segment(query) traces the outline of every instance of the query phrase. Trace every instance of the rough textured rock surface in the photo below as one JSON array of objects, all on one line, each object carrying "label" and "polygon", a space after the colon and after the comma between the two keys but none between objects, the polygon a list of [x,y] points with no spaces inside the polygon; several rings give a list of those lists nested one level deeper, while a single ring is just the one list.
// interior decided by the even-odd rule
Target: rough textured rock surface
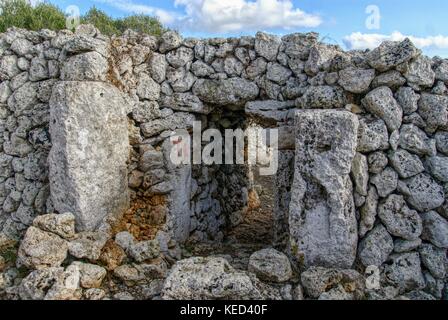
[{"label": "rough textured rock surface", "polygon": [[357,230],[352,191],[352,184],[349,176],[351,169],[351,163],[355,155],[358,124],[358,119],[348,112],[334,111],[304,111],[296,114],[296,158],[294,179],[290,207],[289,219],[290,233],[296,243],[298,254],[302,255],[306,266],[316,265],[334,267],[349,268],[353,263],[356,255],[357,237]]},{"label": "rough textured rock surface", "polygon": [[71,212],[75,215],[78,229],[91,231],[97,227],[107,215],[119,215],[129,207],[129,197],[127,191],[127,177],[126,164],[129,145],[128,138],[126,116],[126,102],[119,91],[110,85],[96,82],[59,82],[54,89],[50,104],[50,128],[53,144],[49,159],[50,169],[50,182],[52,193],[52,198],[55,209],[61,212]]},{"label": "rough textured rock surface", "polygon": [[192,299],[197,300],[220,299],[261,299],[262,295],[255,285],[253,277],[246,273],[237,271],[230,266],[227,260],[220,258],[202,258],[196,257],[180,261],[174,266],[165,282],[162,293],[163,299]]},{"label": "rough textured rock surface", "polygon": [[249,260],[248,271],[252,272],[256,274],[258,278],[270,282],[284,282],[289,280],[292,276],[292,269],[288,257],[284,254],[274,249],[263,249],[252,254]]},{"label": "rough textured rock surface", "polygon": [[[178,294],[204,298],[345,299],[379,299],[440,299],[447,296],[446,262],[448,203],[447,171],[448,141],[448,60],[423,56],[410,40],[386,42],[374,50],[344,52],[340,47],[319,42],[319,35],[297,33],[280,37],[264,33],[236,38],[185,39],[174,31],[165,32],[160,38],[131,31],[110,37],[101,34],[94,26],[82,25],[73,31],[29,31],[13,28],[0,35],[0,299],[161,299],[163,283],[171,267],[197,250],[203,255],[220,254],[229,262],[212,263],[215,275],[231,270],[223,285],[219,276],[209,280],[188,280]],[[261,186],[252,166],[184,164],[174,166],[170,160],[173,133],[183,132],[182,143],[191,138],[194,121],[201,121],[203,132],[211,128],[223,135],[226,129],[243,129],[253,125],[279,129],[279,169],[275,177],[265,177]],[[278,259],[257,258],[258,275],[246,272],[252,253],[273,246],[287,255],[295,272],[291,279],[276,284],[259,276],[277,274]],[[344,268],[357,268],[372,280],[367,265],[379,266],[382,288],[377,290],[358,287],[359,273]],[[298,108],[320,123],[296,139],[298,127],[294,122]],[[207,258],[193,258],[193,270],[209,270]],[[31,270],[29,275],[21,274],[20,259]],[[345,269],[316,269],[316,266],[337,267]],[[218,282],[218,292],[208,285]],[[20,261],[13,261],[17,248]],[[194,279],[195,273],[186,271],[189,278]],[[344,114],[334,121],[333,114]]]}]

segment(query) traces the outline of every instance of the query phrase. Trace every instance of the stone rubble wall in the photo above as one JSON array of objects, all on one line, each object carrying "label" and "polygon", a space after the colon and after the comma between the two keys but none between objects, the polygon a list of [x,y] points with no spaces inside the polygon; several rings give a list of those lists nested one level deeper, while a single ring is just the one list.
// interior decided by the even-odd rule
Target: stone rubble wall
[{"label": "stone rubble wall", "polygon": [[[274,211],[275,245],[284,251],[301,267],[379,268],[382,282],[397,289],[400,294],[423,292],[439,299],[446,282],[446,251],[448,247],[448,60],[424,57],[410,41],[384,43],[374,50],[345,52],[338,47],[321,43],[317,34],[291,34],[281,38],[259,32],[254,37],[199,39],[183,39],[175,32],[167,32],[160,38],[128,32],[122,36],[107,38],[90,26],[80,26],[76,32],[34,32],[12,29],[0,36],[0,97],[2,138],[0,184],[0,245],[19,239],[37,215],[55,212],[54,199],[62,194],[53,186],[50,193],[47,157],[52,145],[49,130],[50,96],[61,83],[75,81],[111,87],[107,92],[118,91],[117,98],[100,104],[102,108],[110,107],[111,117],[128,114],[128,137],[124,137],[122,129],[114,131],[116,141],[129,141],[128,173],[112,170],[118,179],[128,178],[129,190],[122,190],[124,200],[129,193],[130,207],[117,228],[131,232],[138,240],[158,239],[165,251],[173,241],[221,239],[230,222],[238,221],[247,203],[245,170],[186,165],[174,166],[169,160],[171,132],[179,128],[191,131],[193,120],[202,121],[203,129],[241,127],[252,121],[267,127],[278,127],[280,131],[280,163],[275,185],[276,202]],[[113,194],[92,194],[87,190],[72,203],[79,231],[96,229],[114,231],[102,219],[113,212],[77,214],[76,207],[101,201],[106,205]],[[111,158],[111,167],[123,168],[122,154]],[[90,171],[100,175],[107,172],[108,160]],[[85,117],[106,117],[100,110],[86,110]],[[237,124],[232,118],[238,111],[246,117]],[[66,132],[59,138],[64,144],[71,135]],[[60,161],[49,163],[57,169]],[[93,100],[87,97],[83,103],[90,104]]]}]

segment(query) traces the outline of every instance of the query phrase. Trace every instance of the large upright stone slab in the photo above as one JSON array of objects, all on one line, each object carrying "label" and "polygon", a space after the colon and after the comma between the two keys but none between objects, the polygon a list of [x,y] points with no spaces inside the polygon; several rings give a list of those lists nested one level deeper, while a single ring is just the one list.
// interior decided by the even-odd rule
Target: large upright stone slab
[{"label": "large upright stone slab", "polygon": [[50,131],[53,145],[49,157],[49,163],[51,196],[55,209],[60,212],[72,212],[76,218],[77,231],[94,230],[102,221],[108,215],[116,216],[124,212],[129,206],[129,199],[127,183],[127,162],[129,154],[129,147],[127,123],[127,105],[120,91],[116,88],[109,84],[98,82],[83,82],[70,81],[57,83],[54,88],[50,103]]},{"label": "large upright stone slab", "polygon": [[291,251],[301,259],[306,267],[313,266],[319,266],[331,268],[350,268],[355,260],[358,238],[353,195],[353,188],[349,175],[357,146],[358,118],[353,114],[345,111],[329,110],[305,110],[296,112],[296,154],[294,176],[289,209],[289,226],[291,237],[293,241]]}]

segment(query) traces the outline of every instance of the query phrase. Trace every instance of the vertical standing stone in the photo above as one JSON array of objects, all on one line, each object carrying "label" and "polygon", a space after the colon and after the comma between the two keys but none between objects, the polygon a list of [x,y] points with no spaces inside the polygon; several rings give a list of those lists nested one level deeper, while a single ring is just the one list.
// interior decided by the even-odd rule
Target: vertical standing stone
[{"label": "vertical standing stone", "polygon": [[280,250],[285,250],[289,241],[289,233],[288,214],[291,195],[291,189],[294,173],[294,150],[279,150],[279,161],[277,174],[275,176],[274,194],[275,199],[273,215],[274,225],[273,224],[274,232],[274,246]]},{"label": "vertical standing stone", "polygon": [[53,145],[50,153],[49,160],[51,196],[56,210],[60,212],[72,212],[75,216],[78,231],[93,230],[109,215],[116,216],[124,212],[129,207],[129,197],[127,183],[127,162],[129,155],[129,147],[127,123],[127,111],[126,102],[118,89],[109,84],[98,82],[88,82],[66,81],[55,85],[50,103],[50,129]]},{"label": "vertical standing stone", "polygon": [[350,268],[355,260],[358,238],[352,184],[349,176],[357,144],[358,119],[355,115],[345,111],[329,110],[305,110],[296,112],[296,153],[294,179],[292,188],[289,217],[289,226],[292,239],[292,252],[302,258],[305,266],[319,266],[335,268]]},{"label": "vertical standing stone", "polygon": [[167,203],[168,209],[167,224],[172,232],[175,239],[180,242],[184,242],[188,239],[189,235],[191,219],[191,208],[190,203],[191,199],[192,171],[191,164],[174,164],[170,158],[171,150],[173,146],[169,139],[166,139],[163,144],[164,160],[167,173],[167,178],[166,182],[168,186],[167,190],[171,191],[167,194]]}]

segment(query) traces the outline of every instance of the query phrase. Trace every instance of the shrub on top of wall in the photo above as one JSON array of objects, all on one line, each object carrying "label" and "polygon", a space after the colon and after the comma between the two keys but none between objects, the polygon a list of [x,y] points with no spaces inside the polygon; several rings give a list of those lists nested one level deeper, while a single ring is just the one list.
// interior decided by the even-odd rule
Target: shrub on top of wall
[{"label": "shrub on top of wall", "polygon": [[66,18],[63,12],[56,6],[46,3],[41,3],[33,7],[27,0],[10,0],[8,1],[0,1],[0,32],[5,32],[8,28],[12,27],[25,28],[23,29],[34,30],[46,29],[57,30],[64,29],[66,24]]},{"label": "shrub on top of wall", "polygon": [[[11,27],[15,27],[37,31],[42,29],[59,30],[66,28],[66,16],[62,10],[56,6],[45,2],[32,6],[28,0],[10,0],[4,1],[0,0],[0,33],[4,32]],[[156,36],[160,36],[166,30],[162,25],[157,18],[140,14],[115,19],[93,6],[85,15],[81,17],[82,24],[92,24],[104,34],[109,36],[114,34],[120,35],[128,29]]]}]

